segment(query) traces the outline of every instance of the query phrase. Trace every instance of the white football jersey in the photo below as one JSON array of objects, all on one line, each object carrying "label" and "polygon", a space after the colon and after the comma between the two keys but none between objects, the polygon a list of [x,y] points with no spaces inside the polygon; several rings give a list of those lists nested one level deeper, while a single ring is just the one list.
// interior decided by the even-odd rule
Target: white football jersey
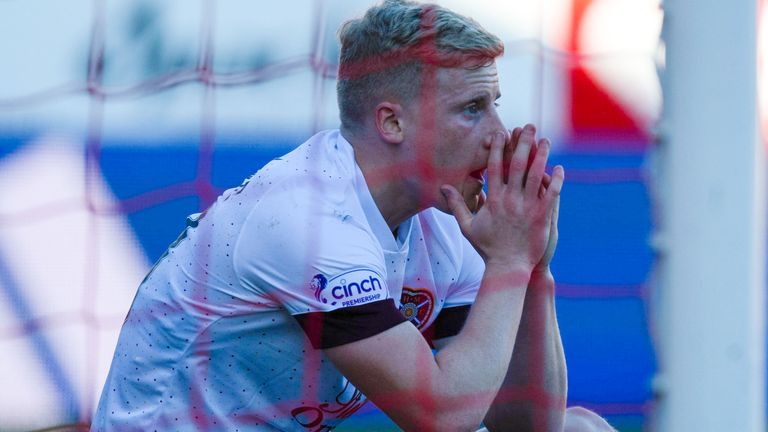
[{"label": "white football jersey", "polygon": [[[349,143],[336,130],[319,133],[287,155],[272,161],[240,186],[226,191],[206,212],[188,217],[187,227],[142,282],[124,324],[91,430],[182,431],[212,430],[233,431],[328,431],[365,404],[365,397],[344,378],[323,353],[323,349],[373,336],[408,319],[421,330],[432,327],[439,337],[456,333],[468,308],[455,308],[473,303],[485,267],[481,259],[461,233],[453,217],[431,208],[402,223],[395,238],[375,205]],[[447,320],[442,329],[431,325],[438,316],[458,316]]]}]

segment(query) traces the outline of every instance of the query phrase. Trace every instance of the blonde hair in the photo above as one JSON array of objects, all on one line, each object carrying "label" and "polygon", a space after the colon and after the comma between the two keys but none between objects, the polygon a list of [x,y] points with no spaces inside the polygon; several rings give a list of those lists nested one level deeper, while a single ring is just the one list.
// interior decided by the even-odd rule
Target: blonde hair
[{"label": "blonde hair", "polygon": [[382,98],[395,97],[404,102],[411,102],[419,93],[424,66],[477,68],[490,64],[497,57],[503,54],[504,46],[502,40],[483,29],[476,21],[434,4],[421,4],[406,0],[387,0],[369,9],[362,18],[351,20],[343,24],[339,30],[341,46],[337,92],[342,128],[353,130],[362,125],[365,113],[370,111]]}]

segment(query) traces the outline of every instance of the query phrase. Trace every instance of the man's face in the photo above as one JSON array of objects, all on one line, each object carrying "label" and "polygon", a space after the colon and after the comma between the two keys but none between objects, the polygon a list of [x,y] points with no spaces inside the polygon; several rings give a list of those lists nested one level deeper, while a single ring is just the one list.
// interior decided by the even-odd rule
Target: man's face
[{"label": "man's face", "polygon": [[500,96],[497,71],[495,63],[487,66],[475,69],[453,68],[440,68],[433,75],[425,74],[423,91],[419,98],[419,112],[417,116],[419,139],[415,150],[419,169],[422,200],[426,204],[448,212],[448,206],[439,189],[444,184],[452,185],[462,193],[470,209],[475,210],[481,200],[482,189],[484,184],[483,175],[487,165],[489,145],[486,139],[493,133],[505,131],[496,109],[496,101]]}]

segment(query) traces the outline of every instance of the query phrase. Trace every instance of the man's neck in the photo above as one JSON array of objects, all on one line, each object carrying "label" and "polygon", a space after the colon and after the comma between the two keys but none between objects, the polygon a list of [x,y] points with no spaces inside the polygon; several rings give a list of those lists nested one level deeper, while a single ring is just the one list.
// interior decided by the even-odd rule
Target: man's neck
[{"label": "man's neck", "polygon": [[386,151],[377,151],[373,148],[376,144],[365,143],[360,140],[354,141],[354,137],[344,136],[353,146],[355,159],[362,172],[369,191],[379,211],[390,229],[394,232],[400,224],[420,211],[418,194],[414,193],[413,188],[407,176],[401,172],[403,165]]},{"label": "man's neck", "polygon": [[382,215],[390,230],[394,231],[405,221],[420,211],[417,197],[413,196],[407,185],[408,180],[398,176],[390,166],[365,166],[365,157],[362,164],[358,158],[358,164],[362,172],[369,190],[374,202]]}]

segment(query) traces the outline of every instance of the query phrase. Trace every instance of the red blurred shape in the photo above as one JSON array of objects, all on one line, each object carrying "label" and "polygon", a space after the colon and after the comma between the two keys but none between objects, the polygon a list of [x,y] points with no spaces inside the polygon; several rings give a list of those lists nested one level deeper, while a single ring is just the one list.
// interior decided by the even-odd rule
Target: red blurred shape
[{"label": "red blurred shape", "polygon": [[585,13],[595,0],[573,0],[573,4],[568,49],[574,59],[571,63],[569,71],[570,85],[570,111],[572,146],[581,150],[642,150],[647,147],[650,137],[628,110],[623,107],[606,89],[589,74],[579,59],[583,53],[579,43]]}]

